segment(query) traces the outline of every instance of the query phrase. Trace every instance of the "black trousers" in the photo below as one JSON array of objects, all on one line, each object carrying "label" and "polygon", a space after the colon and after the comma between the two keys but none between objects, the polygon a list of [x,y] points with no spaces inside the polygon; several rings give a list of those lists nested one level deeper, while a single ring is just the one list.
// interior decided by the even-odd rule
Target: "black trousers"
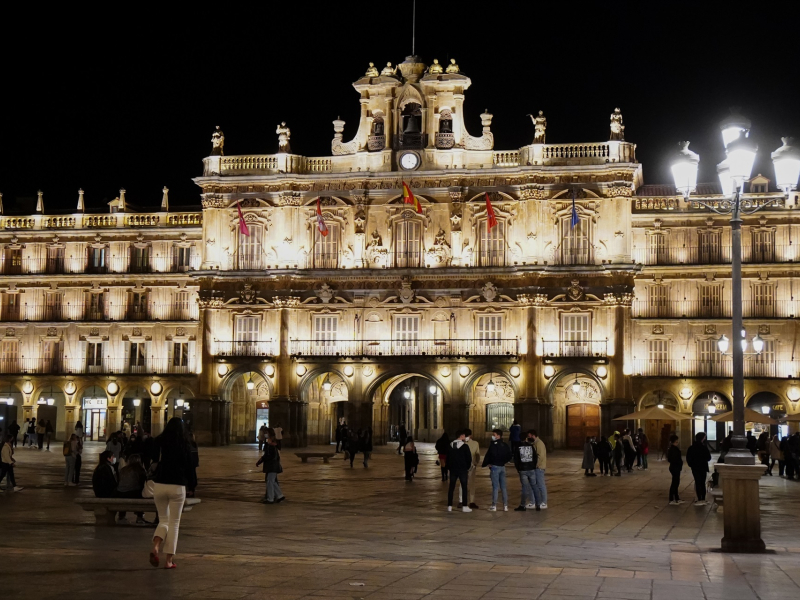
[{"label": "black trousers", "polygon": [[669,501],[676,501],[680,500],[679,495],[679,490],[681,470],[674,471],[670,468],[670,472],[672,476],[672,480],[671,485],[669,491]]},{"label": "black trousers", "polygon": [[79,453],[76,458],[73,483],[78,484],[80,477],[80,471],[82,464],[82,458]]},{"label": "black trousers", "polygon": [[605,474],[609,473],[610,469],[610,459],[606,458],[599,458],[599,465],[601,473],[601,474]]},{"label": "black trousers", "polygon": [[707,471],[703,470],[698,470],[692,469],[692,471],[695,483],[696,496],[698,501],[702,501],[706,499],[706,485]]},{"label": "black trousers", "polygon": [[39,450],[43,449],[45,434],[41,434],[37,433],[37,442]]},{"label": "black trousers", "polygon": [[459,481],[461,485],[462,499],[462,505],[467,507],[469,503],[468,498],[468,472],[451,472],[450,476],[448,494],[448,506],[453,506],[453,498],[455,487]]}]

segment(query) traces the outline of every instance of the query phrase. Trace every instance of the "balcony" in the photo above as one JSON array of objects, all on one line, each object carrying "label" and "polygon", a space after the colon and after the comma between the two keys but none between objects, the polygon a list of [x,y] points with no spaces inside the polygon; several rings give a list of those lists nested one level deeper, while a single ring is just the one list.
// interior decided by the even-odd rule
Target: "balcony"
[{"label": "balcony", "polygon": [[[681,247],[649,248],[633,248],[633,262],[649,266],[667,266],[719,264],[731,264],[731,246],[694,247],[683,246]],[[796,262],[800,257],[799,245],[744,245],[742,249],[742,262],[746,264],[765,264],[788,263]]]},{"label": "balcony", "polygon": [[386,135],[368,135],[367,147],[368,151],[372,152],[381,151],[385,149],[386,143]]},{"label": "balcony", "polygon": [[0,307],[0,322],[59,322],[82,321],[192,321],[198,319],[198,308],[196,303],[148,303],[144,305],[136,303],[110,303],[98,305],[90,302],[80,302],[76,303],[58,303],[7,305]]},{"label": "balcony", "polygon": [[435,133],[435,145],[437,149],[452,149],[455,145],[455,138],[453,133],[447,132],[440,133]]},{"label": "balcony", "polygon": [[560,358],[607,358],[607,340],[589,340],[551,341],[543,340],[543,356],[545,359]]},{"label": "balcony", "polygon": [[150,256],[145,259],[131,261],[127,256],[107,256],[93,260],[91,255],[82,254],[78,257],[64,256],[45,258],[32,258],[6,255],[0,263],[0,274],[7,275],[54,274],[90,274],[129,273],[138,274],[187,272],[197,270],[200,258],[199,254],[183,248],[175,248],[172,252],[161,255]]},{"label": "balcony", "polygon": [[508,356],[515,357],[519,355],[518,339],[461,339],[449,340],[419,339],[417,340],[293,340],[290,344],[290,354],[295,357],[314,356],[333,357],[337,356],[348,357],[396,357],[419,356],[449,357],[488,356]]},{"label": "balcony", "polygon": [[272,341],[226,341],[214,340],[212,348],[212,354],[219,357],[272,357],[276,355],[276,344]]},{"label": "balcony", "polygon": [[[728,357],[721,356],[716,360],[674,359],[633,359],[633,375],[644,377],[709,377],[732,378],[732,360]],[[800,361],[775,361],[763,356],[761,360],[744,360],[744,377],[749,378],[776,378],[797,377]]]},{"label": "balcony", "polygon": [[583,249],[556,249],[554,256],[554,265],[568,265],[572,266],[587,265],[594,265],[595,261],[593,253],[591,248],[587,248]]},{"label": "balcony", "polygon": [[22,357],[16,358],[0,359],[0,374],[190,374],[194,372],[190,364],[175,364],[175,361],[167,358],[157,358],[151,357],[138,364],[127,358],[119,358],[107,357],[102,359],[99,364],[92,364],[84,357],[77,358],[67,355],[50,358],[30,358]]},{"label": "balcony", "polygon": [[[642,300],[635,300],[632,306],[632,318],[659,318],[663,319],[686,318],[703,318],[707,319],[720,318],[731,318],[732,313],[730,301],[715,302],[683,300],[654,302]],[[797,302],[790,300],[781,300],[770,303],[751,301],[743,301],[742,306],[743,318],[794,318],[797,310]]]}]

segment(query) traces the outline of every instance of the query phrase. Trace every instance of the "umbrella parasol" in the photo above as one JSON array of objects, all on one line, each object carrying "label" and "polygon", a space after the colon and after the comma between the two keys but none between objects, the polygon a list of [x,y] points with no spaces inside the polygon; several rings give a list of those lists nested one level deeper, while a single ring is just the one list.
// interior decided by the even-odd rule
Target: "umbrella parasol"
[{"label": "umbrella parasol", "polygon": [[646,420],[687,420],[692,418],[692,416],[684,414],[665,408],[659,408],[657,405],[652,407],[638,411],[613,419],[614,420],[633,420],[637,419]]},{"label": "umbrella parasol", "polygon": [[[769,417],[769,416],[748,408],[745,408],[745,413],[744,418],[745,422],[750,422],[762,424],[777,424],[776,420]],[[710,419],[716,422],[724,422],[733,421],[733,411],[729,411],[715,416]]]}]

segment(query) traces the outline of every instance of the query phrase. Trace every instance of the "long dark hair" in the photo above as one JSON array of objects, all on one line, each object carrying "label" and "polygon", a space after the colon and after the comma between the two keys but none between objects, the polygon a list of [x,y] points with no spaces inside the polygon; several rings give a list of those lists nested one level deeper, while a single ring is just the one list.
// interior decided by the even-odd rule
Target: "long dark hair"
[{"label": "long dark hair", "polygon": [[182,418],[174,417],[169,420],[162,433],[158,436],[162,444],[171,445],[183,448],[188,448],[189,444]]}]

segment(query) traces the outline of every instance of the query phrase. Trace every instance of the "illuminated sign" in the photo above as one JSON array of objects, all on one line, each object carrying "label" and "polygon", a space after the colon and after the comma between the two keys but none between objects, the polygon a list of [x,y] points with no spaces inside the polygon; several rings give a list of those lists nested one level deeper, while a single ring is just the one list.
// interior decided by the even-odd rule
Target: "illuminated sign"
[{"label": "illuminated sign", "polygon": [[83,398],[83,409],[102,408],[107,408],[107,398]]}]

